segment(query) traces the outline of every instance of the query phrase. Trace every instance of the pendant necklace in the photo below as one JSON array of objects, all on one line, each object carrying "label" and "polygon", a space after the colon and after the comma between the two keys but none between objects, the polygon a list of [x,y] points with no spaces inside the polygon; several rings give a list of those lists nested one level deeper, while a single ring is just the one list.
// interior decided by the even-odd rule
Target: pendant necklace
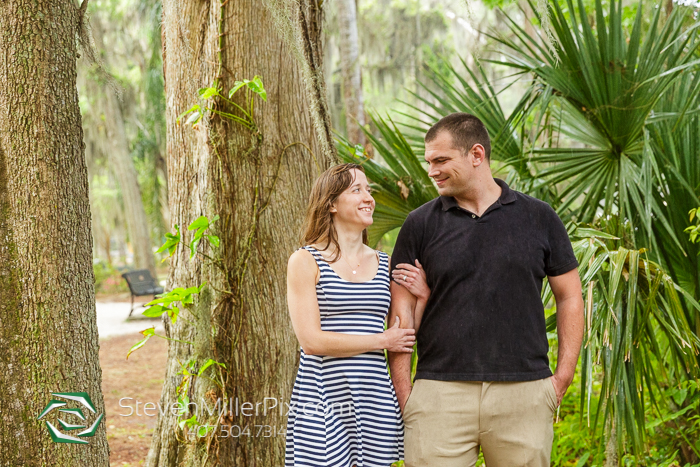
[{"label": "pendant necklace", "polygon": [[353,269],[351,265],[345,257],[345,256],[341,254],[341,256],[345,261],[351,269],[353,275],[356,275],[357,271],[357,269],[359,269],[360,264],[358,261],[357,267]]}]

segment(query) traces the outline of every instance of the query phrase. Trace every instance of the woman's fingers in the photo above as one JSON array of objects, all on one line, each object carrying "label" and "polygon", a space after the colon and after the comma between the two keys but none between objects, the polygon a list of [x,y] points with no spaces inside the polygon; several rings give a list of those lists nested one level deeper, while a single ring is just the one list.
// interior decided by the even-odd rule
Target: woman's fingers
[{"label": "woman's fingers", "polygon": [[406,263],[399,263],[401,264],[397,264],[395,270],[405,270],[414,272],[418,272],[419,268],[413,265]]}]

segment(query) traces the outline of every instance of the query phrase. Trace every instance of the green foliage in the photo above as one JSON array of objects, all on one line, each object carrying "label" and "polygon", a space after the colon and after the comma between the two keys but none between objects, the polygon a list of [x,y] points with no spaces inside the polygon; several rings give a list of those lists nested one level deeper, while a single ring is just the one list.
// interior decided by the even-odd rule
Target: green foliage
[{"label": "green foliage", "polygon": [[697,219],[696,223],[684,229],[684,232],[688,234],[691,242],[695,243],[699,242],[698,237],[700,234],[700,217],[697,217],[697,212],[699,208],[693,208],[688,212],[689,218],[689,222],[693,222],[694,219]]},{"label": "green foliage", "polygon": [[[189,246],[191,251],[190,260],[196,253],[197,247],[206,230],[210,227],[220,218],[216,215],[210,220],[205,216],[201,216],[188,226],[188,231],[196,230],[195,234]],[[206,237],[214,247],[218,248],[220,243],[219,237],[215,235],[206,235]]]},{"label": "green foliage", "polygon": [[[180,313],[180,307],[175,305],[178,303],[182,306],[194,304],[194,295],[201,293],[207,282],[200,285],[187,288],[178,287],[169,292],[157,296],[157,298],[147,303],[148,308],[141,314],[148,317],[160,317],[165,313],[170,317],[172,324],[176,323]],[[202,238],[207,238],[212,246],[218,248],[220,244],[219,236],[204,233],[220,218],[216,215],[210,220],[205,216],[200,216],[188,226],[188,231],[196,230],[189,245],[191,260],[197,252],[197,248]],[[175,228],[176,234],[167,233],[165,243],[156,251],[159,253],[168,250],[168,258],[173,256],[181,240],[180,230],[176,223]],[[141,332],[146,337],[136,344],[129,350],[127,357],[136,350],[140,348],[154,335],[169,340],[190,343],[185,341],[180,341],[155,334],[153,327]]]},{"label": "green foliage", "polygon": [[[224,388],[224,383],[223,376],[221,372],[216,373],[214,378],[209,378],[204,375],[208,368],[217,366],[221,368],[226,368],[225,364],[209,359],[197,369],[197,363],[196,359],[190,359],[185,365],[179,362],[180,368],[179,375],[182,375],[182,380],[178,386],[177,390],[178,398],[178,425],[180,429],[197,427],[198,431],[202,427],[198,427],[199,423],[194,412],[190,418],[185,418],[189,413],[189,389],[194,377],[204,377],[215,383],[220,388]],[[200,436],[199,432],[196,434],[201,437],[206,436],[207,432]]]},{"label": "green foliage", "polygon": [[149,317],[158,317],[165,313],[170,317],[173,323],[175,323],[180,311],[179,307],[175,306],[174,303],[189,304],[194,304],[193,295],[200,293],[206,284],[206,282],[197,287],[184,288],[178,287],[167,293],[159,295],[158,298],[146,304],[149,308],[144,311],[142,315]]},{"label": "green foliage", "polygon": [[139,332],[145,337],[140,341],[131,347],[126,356],[127,359],[133,352],[139,349],[144,346],[147,341],[155,334],[154,326],[145,330]]},{"label": "green foliage", "polygon": [[[671,372],[678,376],[697,373],[696,355],[700,349],[700,341],[685,317],[684,302],[699,312],[700,307],[691,294],[676,283],[660,266],[646,257],[645,250],[627,249],[619,239],[585,229],[572,233],[574,251],[581,266],[579,270],[584,291],[586,324],[581,357],[581,411],[592,412],[592,424],[594,428],[606,421],[612,420],[619,434],[620,452],[624,449],[625,434],[634,452],[640,456],[644,451],[645,395],[653,400],[660,390],[659,373]],[[590,406],[593,395],[594,366],[603,374],[599,399],[593,410]],[[601,224],[602,230],[617,230],[618,226],[610,225],[614,220]],[[544,300],[549,300],[547,291]]]},{"label": "green foliage", "polygon": [[168,258],[173,256],[181,239],[181,235],[179,229],[179,227],[176,223],[174,226],[176,233],[175,234],[169,233],[165,233],[166,240],[164,244],[155,252],[157,253],[161,253],[167,250],[169,255],[161,260],[164,261]]},{"label": "green foliage", "polygon": [[[222,95],[217,83],[215,82],[211,87],[198,89],[198,94],[201,102],[194,105],[189,109],[178,116],[177,123],[179,124],[182,118],[189,115],[185,124],[196,126],[208,111],[219,116],[233,121],[253,131],[257,131],[254,115],[254,95],[258,95],[262,100],[267,101],[267,95],[261,77],[256,75],[251,81],[247,79],[240,81],[236,81],[228,93],[228,98]],[[220,110],[212,103],[207,103],[215,98],[218,98],[238,111],[238,114],[227,112]],[[243,88],[246,90],[246,109],[231,100],[236,93]]]}]

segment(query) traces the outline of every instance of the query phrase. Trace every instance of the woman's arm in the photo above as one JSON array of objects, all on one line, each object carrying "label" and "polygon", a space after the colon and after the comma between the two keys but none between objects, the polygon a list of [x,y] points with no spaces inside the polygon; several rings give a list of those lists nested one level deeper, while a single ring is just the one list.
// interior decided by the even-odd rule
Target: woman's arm
[{"label": "woman's arm", "polygon": [[318,267],[310,252],[302,249],[295,252],[289,259],[287,275],[287,296],[290,315],[295,333],[306,355],[319,355],[337,357],[348,357],[375,350],[387,349],[392,352],[412,352],[412,348],[415,341],[415,329],[399,329],[398,318],[394,325],[382,333],[361,336],[321,330],[320,312],[316,294],[316,287]]}]

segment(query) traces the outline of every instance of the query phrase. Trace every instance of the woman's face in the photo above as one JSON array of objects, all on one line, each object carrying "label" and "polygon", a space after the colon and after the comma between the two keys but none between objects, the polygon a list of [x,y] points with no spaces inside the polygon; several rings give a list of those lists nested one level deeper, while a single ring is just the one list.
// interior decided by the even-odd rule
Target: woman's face
[{"label": "woman's face", "polygon": [[351,184],[338,198],[332,207],[331,212],[336,223],[349,225],[355,225],[363,229],[369,226],[373,223],[372,217],[375,206],[375,202],[371,194],[369,184],[365,175],[362,171],[355,169],[350,169],[354,179]]}]

